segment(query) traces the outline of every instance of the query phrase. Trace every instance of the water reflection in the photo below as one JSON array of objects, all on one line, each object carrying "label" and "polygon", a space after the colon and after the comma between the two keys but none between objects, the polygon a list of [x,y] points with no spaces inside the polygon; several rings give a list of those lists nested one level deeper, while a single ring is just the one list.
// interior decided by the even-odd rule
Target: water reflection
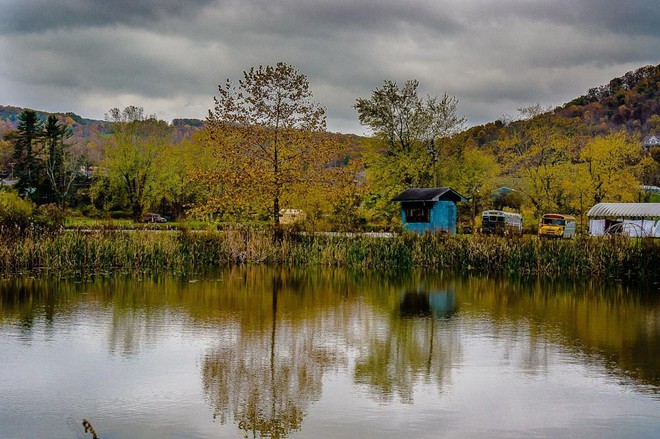
[{"label": "water reflection", "polygon": [[214,409],[214,413],[224,424],[231,417],[241,430],[264,437],[282,438],[301,427],[304,413],[309,403],[318,399],[321,395],[323,371],[339,361],[337,350],[315,343],[314,326],[309,324],[315,319],[314,311],[306,317],[300,316],[306,324],[295,323],[297,319],[285,315],[305,313],[305,309],[300,306],[303,293],[303,279],[297,276],[285,276],[280,270],[272,274],[270,298],[265,294],[248,298],[243,311],[270,302],[271,306],[270,314],[264,313],[256,326],[227,325],[218,335],[218,345],[207,352],[204,358],[202,369],[204,389]]},{"label": "water reflection", "polygon": [[88,280],[16,279],[0,280],[0,335],[7,328],[16,328],[16,337],[23,343],[35,343],[35,332],[52,340],[72,326],[84,324],[101,332],[108,355],[137,361],[147,351],[157,349],[176,327],[188,333],[182,336],[207,340],[200,351],[196,373],[201,375],[201,390],[212,417],[222,425],[234,425],[248,436],[282,438],[303,429],[306,415],[323,396],[326,378],[345,370],[356,390],[379,404],[416,404],[419,389],[432,389],[441,397],[448,392],[466,361],[467,341],[478,335],[501,347],[501,364],[513,363],[531,377],[546,374],[555,363],[556,347],[575,354],[570,358],[608,370],[622,385],[657,394],[660,388],[660,303],[658,293],[647,295],[622,286],[610,287],[588,283],[536,282],[528,283],[481,277],[465,277],[414,272],[396,276],[356,273],[341,270],[299,269],[289,270],[260,267],[234,267],[202,279],[162,277],[113,277]]},{"label": "water reflection", "polygon": [[412,404],[415,385],[422,383],[437,387],[440,392],[449,381],[452,365],[460,361],[461,349],[461,340],[457,333],[446,329],[452,324],[447,319],[457,311],[453,281],[442,278],[421,278],[416,275],[402,281],[402,293],[391,296],[399,298],[399,304],[389,304],[379,313],[373,313],[371,322],[366,322],[361,331],[362,337],[359,344],[359,354],[356,361],[354,373],[356,384],[365,386],[369,394],[380,403],[388,403],[395,399],[403,403]]},{"label": "water reflection", "polygon": [[412,291],[407,291],[402,294],[399,310],[400,317],[405,318],[420,317],[450,318],[457,310],[454,291],[426,291],[414,290]]}]

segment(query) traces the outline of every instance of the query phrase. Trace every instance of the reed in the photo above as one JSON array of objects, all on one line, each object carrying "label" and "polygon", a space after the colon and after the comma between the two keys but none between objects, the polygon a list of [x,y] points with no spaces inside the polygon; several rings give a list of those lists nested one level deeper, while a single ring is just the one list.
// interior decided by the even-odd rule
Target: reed
[{"label": "reed", "polygon": [[534,237],[507,239],[501,237],[473,236],[422,235],[406,234],[390,238],[289,234],[275,243],[267,230],[247,229],[228,229],[220,232],[198,231],[117,231],[113,230],[69,231],[57,234],[32,234],[6,239],[0,249],[0,273],[9,274],[37,270],[52,272],[76,272],[93,273],[110,271],[143,272],[165,271],[183,273],[232,264],[258,264],[299,266],[317,265],[379,270],[405,270],[413,268],[443,269],[515,275],[584,277],[660,281],[660,241],[651,239],[603,238],[580,237],[574,240],[539,240]]}]

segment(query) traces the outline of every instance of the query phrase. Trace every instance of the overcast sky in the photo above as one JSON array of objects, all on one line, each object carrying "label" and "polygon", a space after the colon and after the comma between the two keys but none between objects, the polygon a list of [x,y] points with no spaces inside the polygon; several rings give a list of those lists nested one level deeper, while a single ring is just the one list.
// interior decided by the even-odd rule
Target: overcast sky
[{"label": "overcast sky", "polygon": [[308,77],[316,100],[327,108],[329,130],[368,135],[368,130],[360,126],[353,106],[357,97],[367,97],[388,78],[402,84],[406,79],[418,78],[422,94],[440,95],[445,92],[459,98],[459,112],[473,125],[495,120],[504,114],[516,115],[518,107],[540,103],[545,106],[559,105],[640,66],[660,63],[660,2],[654,0],[168,0],[0,0],[0,105],[11,105],[53,112],[71,111],[85,117],[102,119],[110,107],[139,106],[165,120],[180,117],[205,118],[219,84],[239,78],[250,67],[283,61],[296,67]]}]

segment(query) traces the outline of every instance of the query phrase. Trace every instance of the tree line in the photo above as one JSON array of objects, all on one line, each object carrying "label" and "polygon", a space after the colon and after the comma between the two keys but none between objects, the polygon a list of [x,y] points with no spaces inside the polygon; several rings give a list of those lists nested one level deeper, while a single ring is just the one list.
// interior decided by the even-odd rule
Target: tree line
[{"label": "tree line", "polygon": [[[450,186],[471,201],[461,208],[464,221],[472,221],[481,209],[494,207],[516,209],[533,218],[551,211],[582,215],[595,203],[606,201],[649,201],[650,195],[640,192],[640,185],[659,184],[660,156],[657,151],[645,152],[638,141],[626,132],[612,130],[586,135],[583,118],[562,118],[538,105],[519,109],[520,119],[464,130],[466,119],[459,114],[458,99],[447,94],[421,95],[418,81],[411,79],[402,84],[387,80],[367,97],[357,98],[354,106],[360,123],[374,133],[367,138],[326,132],[326,109],[315,100],[305,75],[290,65],[279,63],[248,69],[236,84],[230,80],[219,86],[214,106],[209,112],[203,129],[183,139],[175,139],[173,126],[135,106],[112,109],[105,115],[111,131],[104,141],[103,154],[91,173],[84,170],[85,157],[72,153],[68,141],[71,129],[53,114],[42,122],[32,109],[21,112],[17,129],[6,134],[0,149],[0,158],[12,167],[4,173],[21,196],[38,204],[53,203],[61,209],[75,208],[87,215],[106,216],[113,212],[140,221],[146,211],[156,211],[177,218],[192,216],[230,222],[269,222],[279,229],[282,209],[304,212],[307,227],[341,230],[353,230],[370,226],[395,227],[399,219],[398,206],[389,201],[405,188]],[[496,196],[493,191],[500,187],[508,187],[507,196]]]}]

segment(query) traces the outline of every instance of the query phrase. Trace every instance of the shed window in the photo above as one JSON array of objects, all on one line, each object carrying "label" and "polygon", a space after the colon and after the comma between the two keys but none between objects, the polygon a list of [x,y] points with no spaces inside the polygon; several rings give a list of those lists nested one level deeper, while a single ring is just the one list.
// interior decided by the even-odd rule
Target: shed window
[{"label": "shed window", "polygon": [[426,208],[409,208],[405,210],[406,216],[406,222],[411,223],[430,223],[430,209]]}]

